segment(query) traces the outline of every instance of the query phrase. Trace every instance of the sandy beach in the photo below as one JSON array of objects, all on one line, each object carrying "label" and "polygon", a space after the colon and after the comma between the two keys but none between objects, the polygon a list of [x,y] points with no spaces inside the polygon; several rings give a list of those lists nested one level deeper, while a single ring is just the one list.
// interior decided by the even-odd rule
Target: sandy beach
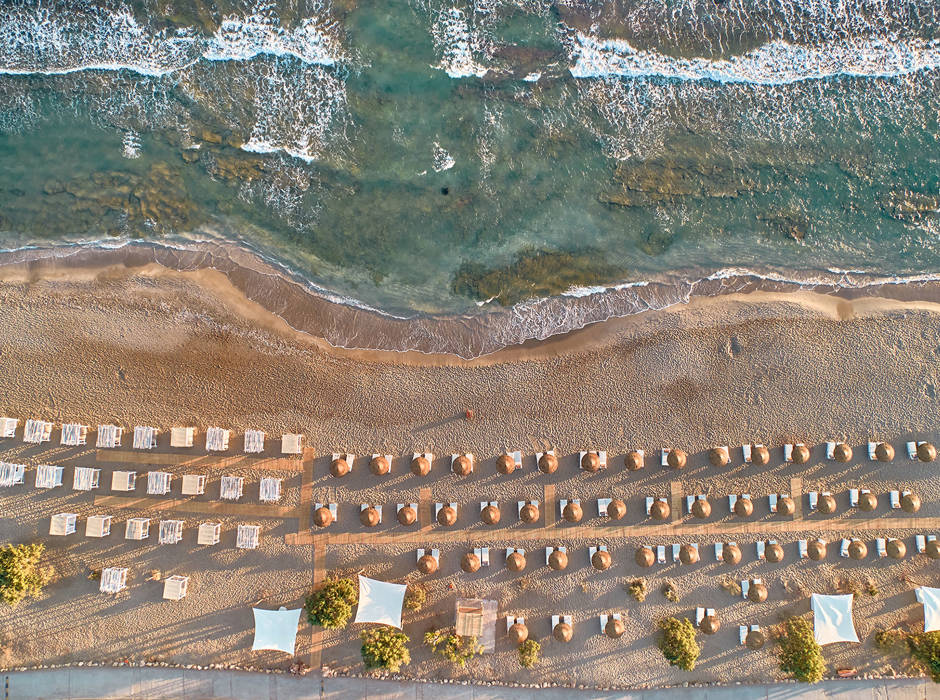
[{"label": "sandy beach", "polygon": [[[359,533],[358,503],[416,502],[426,486],[433,501],[460,502],[459,535],[442,541],[441,572],[423,580],[414,569],[415,536],[399,544],[331,544],[324,555],[327,570],[424,584],[429,592],[429,607],[404,617],[414,660],[403,675],[601,686],[669,685],[686,681],[761,681],[778,676],[772,644],[755,653],[737,646],[738,624],[774,625],[783,613],[807,613],[809,592],[833,593],[840,579],[876,584],[879,594],[858,599],[855,618],[862,644],[827,647],[828,670],[854,666],[861,673],[891,673],[890,662],[871,646],[874,629],[922,621],[911,588],[940,583],[935,562],[912,554],[914,529],[893,527],[886,491],[899,488],[914,490],[925,501],[917,518],[939,518],[937,465],[908,461],[903,442],[915,439],[938,441],[940,304],[914,299],[843,298],[807,292],[732,294],[601,324],[547,342],[512,348],[471,362],[435,355],[338,350],[287,325],[211,270],[176,272],[151,264],[133,270],[38,267],[7,268],[0,274],[2,414],[60,422],[198,426],[304,433],[313,454],[313,499],[340,503],[340,518],[329,534]],[[0,542],[45,541],[59,576],[41,600],[0,611],[0,667],[122,659],[287,668],[294,659],[268,652],[250,652],[250,604],[295,606],[309,591],[314,546],[289,544],[297,519],[263,518],[262,547],[250,553],[233,549],[235,519],[223,518],[223,542],[211,551],[194,545],[195,514],[186,515],[187,538],[176,546],[125,542],[116,531],[106,541],[46,536],[52,512],[100,513],[91,496],[64,488],[41,492],[27,485],[0,491]],[[523,615],[543,648],[543,663],[533,671],[522,670],[505,636],[497,634],[497,650],[456,671],[430,656],[418,641],[429,626],[453,624],[453,593],[498,599],[500,614]],[[503,520],[494,530],[525,530],[516,520],[516,499],[543,499],[549,485],[558,498],[581,498],[587,515],[580,525],[553,524],[541,535],[525,535],[529,561],[523,576],[512,575],[502,566],[506,535],[494,536],[478,521],[478,501],[498,500]],[[666,615],[693,616],[696,605],[716,608],[723,627],[708,638],[695,673],[668,667],[655,647],[655,621]],[[831,490],[839,501],[839,530],[809,515],[781,530],[765,496],[788,491],[801,478],[802,491]],[[688,515],[674,521],[674,534],[655,529],[642,511],[644,497],[708,493],[714,510],[695,535],[683,534]],[[757,506],[751,531],[735,534],[745,559],[735,568],[715,562],[710,549],[737,520],[728,514],[728,493],[751,493]],[[71,465],[96,464],[94,449],[24,446],[20,440],[0,446],[5,461]],[[853,533],[869,542],[870,557],[860,563],[839,558],[834,543],[821,564],[797,559],[796,539],[823,536],[831,542]],[[632,560],[636,546],[693,540],[704,553],[697,565],[666,564],[642,571]],[[322,664],[336,671],[361,672],[356,627],[323,635]],[[345,481],[334,480],[326,472],[332,451],[396,455],[389,477],[371,477],[363,460]],[[777,446],[768,467],[742,467],[739,448],[726,468],[707,466],[707,448],[748,442]],[[605,526],[589,499],[614,495],[627,501],[626,531],[607,539],[570,530]],[[89,570],[122,562],[133,568],[129,591],[113,599],[100,594]],[[152,569],[193,576],[190,596],[180,604],[160,600],[160,585],[144,580]],[[767,603],[753,604],[721,590],[721,582],[761,576],[771,589]],[[880,495],[875,524],[848,506],[847,489],[863,487]],[[459,571],[460,555],[491,541],[494,565],[471,576]],[[904,537],[909,554],[902,562],[874,557],[873,537]],[[611,468],[594,476],[577,469],[577,452],[587,448],[607,450]],[[446,454],[472,451],[479,459],[474,475],[462,481],[447,472]],[[752,542],[769,536],[784,544],[786,557],[780,565],[756,561]],[[551,572],[538,560],[562,536],[572,559],[566,572]],[[691,453],[690,467],[679,473],[658,467],[659,448],[676,446]],[[599,636],[597,614],[622,612],[628,630],[620,641]],[[426,481],[412,476],[402,455],[428,450],[438,456]],[[550,614],[571,612],[575,638],[566,646],[551,639]],[[808,465],[784,464],[779,445],[794,441],[816,446]],[[891,441],[899,455],[889,464],[868,462],[864,445],[870,439]],[[525,453],[523,469],[508,477],[496,475],[495,458],[507,448]],[[827,462],[821,442],[842,438],[856,449],[849,464]],[[532,454],[549,447],[561,456],[559,471],[547,477],[535,470]],[[605,573],[590,569],[586,548],[607,543],[615,564]],[[646,469],[632,474],[623,468],[623,453],[637,447],[647,451]],[[286,470],[284,507],[297,508],[301,475]],[[629,599],[624,584],[645,577],[651,590],[644,604]],[[220,477],[238,468],[206,466],[209,501]],[[298,637],[297,658],[309,658],[312,636],[305,622]],[[246,467],[246,503],[257,503],[257,471]],[[679,586],[680,602],[671,604],[658,591],[667,579]],[[377,534],[395,535],[404,529],[387,515]],[[124,509],[113,513],[117,522],[139,511]],[[424,544],[436,543],[432,527]]]}]

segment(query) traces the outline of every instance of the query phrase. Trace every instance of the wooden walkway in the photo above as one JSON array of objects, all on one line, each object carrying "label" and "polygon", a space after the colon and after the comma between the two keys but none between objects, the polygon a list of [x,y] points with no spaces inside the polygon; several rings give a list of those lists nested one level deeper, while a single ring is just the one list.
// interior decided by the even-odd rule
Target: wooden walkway
[{"label": "wooden walkway", "polygon": [[225,516],[241,516],[255,518],[287,519],[301,517],[300,509],[282,506],[258,504],[243,504],[225,501],[200,501],[189,499],[168,499],[149,497],[100,495],[94,497],[94,505],[107,508],[159,511],[173,511],[185,513],[204,513]]},{"label": "wooden walkway", "polygon": [[121,463],[132,465],[150,465],[173,466],[193,468],[232,469],[249,469],[263,471],[274,471],[297,472],[302,471],[307,461],[313,459],[312,449],[304,450],[304,459],[290,458],[262,457],[246,455],[196,455],[181,453],[172,453],[141,451],[98,449],[95,454],[96,462],[103,464]]}]

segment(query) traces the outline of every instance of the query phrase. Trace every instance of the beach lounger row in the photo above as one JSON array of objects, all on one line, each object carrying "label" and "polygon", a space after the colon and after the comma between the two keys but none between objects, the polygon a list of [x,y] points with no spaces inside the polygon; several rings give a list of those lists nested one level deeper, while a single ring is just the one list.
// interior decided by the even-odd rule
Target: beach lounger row
[{"label": "beach lounger row", "polygon": [[[491,549],[488,545],[473,548],[462,556],[460,564],[462,570],[468,573],[474,573],[482,567],[488,567],[491,563]],[[417,548],[416,553],[416,566],[421,573],[432,574],[438,570],[440,563],[440,550],[436,548]],[[564,546],[545,546],[544,551],[544,566],[554,570],[565,570],[569,562],[568,548]],[[587,547],[586,563],[594,569],[600,571],[605,571],[612,565],[612,559],[605,544]],[[526,550],[519,547],[505,547],[504,567],[515,572],[521,571],[527,566]]]},{"label": "beach lounger row", "polygon": [[[99,591],[108,594],[115,594],[125,590],[127,586],[128,568],[124,567],[107,567],[102,569],[99,584]],[[188,590],[189,576],[173,575],[164,580],[162,599],[178,601],[186,597]]]},{"label": "beach lounger row", "polygon": [[[69,536],[77,531],[78,515],[73,513],[58,513],[51,516],[49,534],[53,536]],[[158,544],[175,544],[182,541],[184,521],[169,519],[159,521],[158,532]],[[112,515],[93,515],[86,518],[85,537],[101,538],[110,536],[112,526]],[[151,519],[142,517],[134,517],[125,521],[124,539],[140,541],[150,538]],[[260,535],[260,525],[238,524],[236,535],[236,548],[245,549],[254,549],[258,546]],[[207,522],[199,524],[197,536],[197,545],[213,545],[219,543],[221,530],[221,522]]]}]

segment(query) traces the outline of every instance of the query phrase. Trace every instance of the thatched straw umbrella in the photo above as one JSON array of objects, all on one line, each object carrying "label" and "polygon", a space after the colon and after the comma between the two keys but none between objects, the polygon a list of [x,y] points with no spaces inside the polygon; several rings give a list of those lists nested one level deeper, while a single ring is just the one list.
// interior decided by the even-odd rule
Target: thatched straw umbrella
[{"label": "thatched straw umbrella", "polygon": [[676,448],[669,450],[667,457],[667,462],[668,466],[674,469],[683,469],[687,464],[687,455],[683,450]]},{"label": "thatched straw umbrella", "polygon": [[791,459],[796,464],[806,464],[810,458],[810,450],[806,445],[798,444],[792,448]]},{"label": "thatched straw umbrella", "polygon": [[709,517],[711,513],[711,506],[707,499],[696,499],[692,505],[691,511],[693,516],[700,519],[704,519]]},{"label": "thatched straw umbrella", "polygon": [[807,546],[807,553],[809,558],[814,561],[820,561],[826,558],[827,552],[827,547],[825,543],[818,540],[811,540]]},{"label": "thatched straw umbrella", "polygon": [[931,462],[935,460],[937,456],[937,451],[934,445],[928,442],[922,442],[917,445],[916,452],[918,459],[923,462]]},{"label": "thatched straw umbrella", "polygon": [[558,467],[558,458],[553,454],[547,453],[543,453],[538,461],[538,468],[542,473],[549,474],[554,473]]},{"label": "thatched straw umbrella", "polygon": [[419,558],[416,566],[420,572],[427,575],[435,573],[438,569],[439,565],[436,558],[429,554],[426,554]]},{"label": "thatched straw umbrella", "polygon": [[866,512],[873,512],[877,507],[878,503],[877,496],[870,492],[860,493],[859,500],[859,509]]},{"label": "thatched straw umbrella", "polygon": [[867,556],[867,545],[863,542],[859,540],[853,540],[850,544],[848,550],[849,555],[852,559],[861,560]]},{"label": "thatched straw umbrella", "polygon": [[761,583],[752,583],[749,587],[747,597],[752,602],[759,603],[764,602],[767,600],[769,593],[765,584]]},{"label": "thatched straw umbrella", "polygon": [[817,507],[820,513],[825,514],[834,514],[837,508],[837,503],[834,497],[830,494],[823,494],[819,496]]},{"label": "thatched straw umbrella", "polygon": [[526,625],[517,622],[511,625],[507,633],[512,644],[517,645],[521,644],[528,639],[528,630]]},{"label": "thatched straw umbrella", "polygon": [[519,516],[521,521],[526,524],[534,524],[539,520],[540,514],[539,507],[532,503],[528,503],[522,507],[519,512]]},{"label": "thatched straw umbrella", "polygon": [[616,639],[621,637],[625,631],[624,623],[619,619],[610,617],[605,626],[605,634],[610,638]]},{"label": "thatched straw umbrella", "polygon": [[581,458],[581,468],[589,472],[595,472],[599,471],[601,465],[599,455],[595,452],[588,452]]},{"label": "thatched straw umbrella", "polygon": [[368,507],[360,511],[360,521],[363,526],[370,527],[374,527],[380,523],[380,516],[378,510],[372,506],[368,506]]},{"label": "thatched straw umbrella", "polygon": [[616,498],[611,500],[607,507],[606,511],[609,518],[613,520],[621,520],[626,514],[627,509],[624,501]]},{"label": "thatched straw umbrella", "polygon": [[742,553],[740,548],[737,544],[725,543],[722,549],[722,557],[724,562],[733,565],[739,564],[742,558]]},{"label": "thatched straw umbrella", "polygon": [[654,551],[649,547],[641,547],[636,550],[635,556],[635,560],[638,565],[645,568],[651,567],[655,563],[656,557]]},{"label": "thatched straw umbrella", "polygon": [[720,628],[720,623],[716,615],[706,615],[701,621],[700,628],[703,633],[709,635],[715,634]]},{"label": "thatched straw umbrella", "polygon": [[680,546],[679,557],[682,564],[696,564],[699,560],[699,553],[696,547],[694,547],[690,544],[687,543]]},{"label": "thatched straw umbrella", "polygon": [[523,571],[527,563],[524,555],[518,552],[512,552],[506,559],[506,566],[510,571],[517,572]]},{"label": "thatched straw umbrella", "polygon": [[412,473],[417,476],[426,476],[429,474],[431,467],[430,461],[422,455],[419,455],[412,460],[410,467]]},{"label": "thatched straw umbrella", "polygon": [[440,525],[445,526],[452,526],[457,521],[457,513],[455,508],[449,505],[445,505],[437,512],[437,520]]},{"label": "thatched straw umbrella", "polygon": [[875,449],[875,455],[877,460],[883,462],[889,462],[894,459],[895,453],[893,446],[887,443],[882,442],[877,445]]},{"label": "thatched straw umbrella", "polygon": [[635,471],[644,468],[644,456],[639,452],[634,450],[627,453],[624,458],[625,467],[630,471]]},{"label": "thatched straw umbrella", "polygon": [[778,513],[785,516],[791,516],[795,513],[796,505],[794,500],[789,496],[785,496],[778,499],[777,510]]},{"label": "thatched straw umbrella", "polygon": [[906,546],[902,540],[896,539],[890,539],[886,544],[886,548],[888,556],[894,559],[903,559],[906,555]]},{"label": "thatched straw umbrella", "polygon": [[481,563],[480,558],[473,552],[466,552],[461,559],[460,567],[463,571],[469,573],[473,573],[479,570]]},{"label": "thatched straw umbrella", "polygon": [[907,513],[916,513],[921,508],[921,500],[916,494],[908,493],[901,496],[901,508]]},{"label": "thatched straw umbrella", "polygon": [[925,550],[925,554],[930,558],[935,560],[940,559],[940,540],[931,540],[926,542]]},{"label": "thatched straw umbrella", "polygon": [[579,522],[583,516],[583,511],[579,503],[568,502],[563,509],[562,516],[565,521],[573,523]]},{"label": "thatched straw umbrella", "polygon": [[836,445],[833,452],[834,459],[839,462],[845,463],[850,461],[852,458],[853,452],[850,446],[843,442]]},{"label": "thatched straw umbrella", "polygon": [[481,510],[481,521],[485,524],[490,525],[494,525],[499,522],[501,514],[499,508],[490,504]]},{"label": "thatched straw umbrella", "polygon": [[766,644],[766,636],[761,630],[750,630],[745,637],[745,645],[752,650],[759,650]]},{"label": "thatched straw umbrella", "polygon": [[452,470],[457,476],[466,477],[472,472],[472,463],[469,457],[465,455],[460,455],[453,461]]},{"label": "thatched straw umbrella", "polygon": [[321,506],[314,511],[313,518],[314,524],[318,527],[328,527],[333,521],[332,511],[326,506]]},{"label": "thatched straw umbrella", "polygon": [[784,557],[784,551],[782,546],[778,543],[771,543],[766,546],[765,553],[766,560],[770,563],[778,563],[782,561]]},{"label": "thatched straw umbrella", "polygon": [[515,462],[512,456],[508,454],[502,454],[497,461],[497,469],[499,473],[506,475],[513,473],[516,467]]},{"label": "thatched straw umbrella", "polygon": [[330,467],[330,472],[333,477],[342,477],[349,473],[350,469],[350,465],[343,456],[332,461]]},{"label": "thatched straw umbrella", "polygon": [[666,520],[670,514],[670,509],[669,505],[666,501],[658,500],[658,499],[651,505],[650,512],[651,517],[657,520]]},{"label": "thatched straw umbrella", "polygon": [[569,642],[572,638],[573,632],[572,626],[564,622],[560,622],[553,628],[553,636],[557,641],[565,643]]},{"label": "thatched straw umbrella", "polygon": [[390,471],[390,464],[388,460],[385,456],[381,455],[374,457],[370,460],[369,467],[373,475],[380,476],[388,474]]},{"label": "thatched straw umbrella", "polygon": [[748,517],[752,515],[754,510],[754,506],[752,500],[749,498],[745,498],[741,497],[736,499],[734,509],[735,514],[740,517]]},{"label": "thatched straw umbrella", "polygon": [[568,558],[565,552],[555,549],[557,550],[552,551],[549,557],[548,564],[550,568],[557,571],[564,570],[568,564]]},{"label": "thatched straw umbrella", "polygon": [[611,555],[605,550],[598,549],[591,557],[591,561],[593,568],[602,571],[606,570],[611,566],[612,560]]},{"label": "thatched straw umbrella", "polygon": [[725,466],[729,463],[730,459],[727,448],[723,447],[715,447],[709,450],[709,461],[712,466],[717,467],[721,467]]},{"label": "thatched straw umbrella", "polygon": [[417,514],[414,508],[409,505],[404,505],[397,513],[397,519],[400,524],[404,526],[409,526],[415,523],[417,519]]},{"label": "thatched straw umbrella", "polygon": [[757,465],[767,465],[770,460],[770,456],[769,449],[764,446],[755,446],[752,450],[752,462]]}]

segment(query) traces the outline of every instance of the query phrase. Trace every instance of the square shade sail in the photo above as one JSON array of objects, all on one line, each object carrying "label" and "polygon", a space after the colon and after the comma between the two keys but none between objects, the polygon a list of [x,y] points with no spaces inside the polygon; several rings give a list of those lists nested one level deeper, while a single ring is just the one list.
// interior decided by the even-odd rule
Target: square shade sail
[{"label": "square shade sail", "polygon": [[389,625],[400,629],[403,602],[407,586],[375,580],[359,575],[359,601],[355,623],[373,623]]},{"label": "square shade sail", "polygon": [[279,610],[268,610],[253,608],[255,631],[252,650],[276,650],[290,654],[294,653],[298,624],[300,617],[301,609],[288,610],[282,606]]},{"label": "square shade sail", "polygon": [[853,595],[832,595],[812,594],[811,607],[814,614],[814,638],[818,644],[823,645],[840,642],[859,642],[853,619]]},{"label": "square shade sail", "polygon": [[915,594],[918,601],[923,604],[924,612],[924,632],[928,632],[940,630],[940,588],[922,587],[915,588]]}]

